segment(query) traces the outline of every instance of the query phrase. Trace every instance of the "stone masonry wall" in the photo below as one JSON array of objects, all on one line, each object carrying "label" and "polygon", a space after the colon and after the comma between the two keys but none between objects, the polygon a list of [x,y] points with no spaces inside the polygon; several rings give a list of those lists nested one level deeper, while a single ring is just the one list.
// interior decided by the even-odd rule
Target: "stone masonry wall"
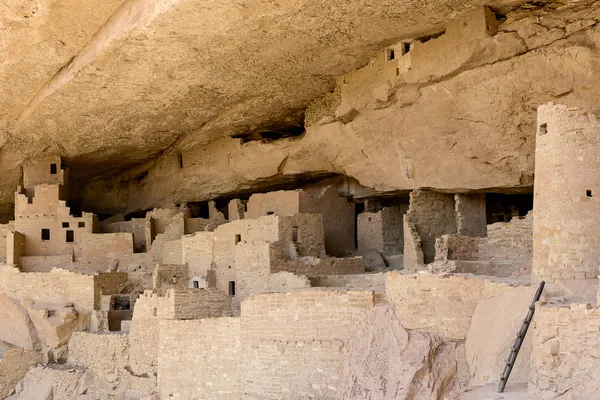
[{"label": "stone masonry wall", "polygon": [[396,306],[396,314],[406,329],[419,330],[436,333],[447,339],[454,340],[464,340],[468,331],[473,313],[480,300],[491,297],[512,287],[508,284],[487,279],[455,275],[420,274],[414,275],[401,275],[396,270],[387,274],[386,287],[386,299]]},{"label": "stone masonry wall", "polygon": [[178,321],[161,320],[159,324],[160,338],[158,342],[158,387],[162,398],[221,400],[240,400],[240,379],[239,372],[242,359],[247,360],[248,355],[242,352],[242,343],[239,318],[214,318],[209,319]]},{"label": "stone masonry wall", "polygon": [[465,236],[485,237],[487,232],[486,207],[486,199],[485,194],[455,194],[455,205],[457,228],[457,234]]},{"label": "stone masonry wall", "polygon": [[127,232],[132,233],[134,242],[134,248],[136,252],[146,252],[146,241],[145,232],[146,222],[145,218],[134,218],[129,221],[121,221],[110,223],[100,225],[100,233],[108,233]]},{"label": "stone masonry wall", "polygon": [[[470,236],[444,235],[436,240],[436,261],[448,261],[452,260],[474,262],[478,262],[476,267],[472,265],[471,270],[462,272],[470,272],[502,277],[515,276],[529,276],[531,272],[533,240],[532,235],[532,213],[530,212],[525,218],[515,217],[508,223],[500,222],[488,225],[488,236],[484,238]],[[469,263],[462,263],[467,268]]]},{"label": "stone masonry wall", "polygon": [[[433,262],[435,258],[435,239],[445,234],[452,234],[456,233],[455,201],[453,195],[424,190],[413,190],[410,195],[410,204],[409,209],[405,217],[409,222],[413,224],[421,240],[421,245],[425,263]],[[405,258],[405,266],[410,266]],[[407,238],[405,232],[405,244]]]},{"label": "stone masonry wall", "polygon": [[581,385],[597,379],[597,372],[600,365],[600,308],[591,308],[589,304],[575,304],[559,306],[537,304],[533,324],[533,345],[531,357],[530,380],[529,390],[540,399],[554,399],[558,393],[563,393]]},{"label": "stone masonry wall", "polygon": [[244,361],[241,382],[244,392],[242,399],[257,399],[306,398],[335,399],[340,376],[346,359],[344,345],[354,326],[374,304],[374,296],[372,291],[359,292],[324,290],[311,290],[289,293],[256,295],[241,304],[241,325],[244,341]]},{"label": "stone masonry wall", "polygon": [[600,125],[593,114],[589,115],[578,109],[573,109],[566,106],[549,103],[538,108],[535,162],[533,257],[532,279],[538,280],[554,281],[558,280],[597,279],[600,260],[600,226],[597,222],[597,217],[600,211],[600,182],[597,177],[600,170]]}]

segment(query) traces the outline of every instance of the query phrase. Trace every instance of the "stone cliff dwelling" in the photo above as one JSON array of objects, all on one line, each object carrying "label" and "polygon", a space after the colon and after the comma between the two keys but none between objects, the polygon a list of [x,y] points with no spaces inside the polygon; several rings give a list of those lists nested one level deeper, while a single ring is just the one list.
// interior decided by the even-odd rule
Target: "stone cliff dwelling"
[{"label": "stone cliff dwelling", "polygon": [[600,3],[584,0],[426,2],[300,1],[226,2],[187,0],[0,1],[0,357],[0,399],[21,400],[297,400],[583,400],[600,399],[600,286]]}]

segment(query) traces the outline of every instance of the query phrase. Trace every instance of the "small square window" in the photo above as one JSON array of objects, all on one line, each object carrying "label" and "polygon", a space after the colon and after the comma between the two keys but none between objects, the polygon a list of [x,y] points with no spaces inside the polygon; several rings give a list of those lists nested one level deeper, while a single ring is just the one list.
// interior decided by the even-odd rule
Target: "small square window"
[{"label": "small square window", "polygon": [[539,125],[539,134],[541,135],[545,135],[547,132],[547,125],[546,123]]},{"label": "small square window", "polygon": [[193,288],[199,288],[199,281],[197,280],[193,280]]},{"label": "small square window", "polygon": [[84,228],[85,226],[85,222],[78,222],[78,227],[80,228]]},{"label": "small square window", "polygon": [[236,281],[229,281],[229,295],[231,296],[235,296],[236,291],[235,282]]},{"label": "small square window", "polygon": [[235,244],[238,244],[241,240],[241,234],[236,234],[235,237]]},{"label": "small square window", "polygon": [[51,163],[50,166],[50,174],[57,174],[57,164],[53,163]]},{"label": "small square window", "polygon": [[42,229],[41,232],[41,240],[50,240],[50,229]]},{"label": "small square window", "polygon": [[65,228],[69,228],[70,225],[69,222],[62,222],[62,227]]},{"label": "small square window", "polygon": [[73,243],[74,241],[74,231],[72,230],[67,230],[66,233],[66,242],[69,243]]},{"label": "small square window", "polygon": [[590,190],[586,190],[586,196],[588,197],[592,197],[592,191]]}]

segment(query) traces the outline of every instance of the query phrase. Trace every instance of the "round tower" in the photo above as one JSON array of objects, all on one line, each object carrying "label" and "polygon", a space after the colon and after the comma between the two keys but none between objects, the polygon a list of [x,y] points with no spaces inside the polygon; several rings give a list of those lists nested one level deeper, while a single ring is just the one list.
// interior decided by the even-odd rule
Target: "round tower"
[{"label": "round tower", "polygon": [[537,117],[537,133],[535,157],[533,244],[533,256],[532,281],[545,280],[549,282],[568,280],[597,279],[600,262],[600,125],[595,116],[574,108],[551,103],[539,106]]}]

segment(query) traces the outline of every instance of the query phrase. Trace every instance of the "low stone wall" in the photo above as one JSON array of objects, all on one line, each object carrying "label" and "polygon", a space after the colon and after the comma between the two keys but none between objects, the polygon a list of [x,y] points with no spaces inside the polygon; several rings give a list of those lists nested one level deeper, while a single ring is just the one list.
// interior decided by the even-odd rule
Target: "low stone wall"
[{"label": "low stone wall", "polygon": [[501,222],[488,225],[488,237],[477,237],[454,235],[444,235],[436,239],[436,261],[462,261],[455,263],[458,269],[454,272],[470,272],[502,277],[515,276],[529,276],[531,272],[533,244],[532,233],[532,212],[524,218],[515,217],[508,223]]},{"label": "low stone wall", "polygon": [[509,284],[479,277],[454,275],[422,274],[402,275],[395,271],[387,273],[386,288],[386,299],[396,306],[396,314],[406,329],[419,330],[436,333],[447,339],[454,340],[464,340],[469,329],[471,318],[479,301],[511,289]]},{"label": "low stone wall", "polygon": [[374,290],[380,292],[385,292],[386,273],[364,273],[362,274],[338,275],[328,275],[314,276],[309,278],[310,282],[313,287],[326,287],[352,289],[365,289]]},{"label": "low stone wall", "polygon": [[216,318],[214,319],[190,320],[183,321],[163,320],[159,322],[160,338],[158,342],[158,385],[162,398],[168,398],[191,399],[195,398],[210,399],[236,400],[240,399],[240,375],[241,359],[248,360],[247,355],[242,353],[240,322],[240,318]]},{"label": "low stone wall", "polygon": [[244,340],[243,347],[244,359],[242,377],[244,393],[241,399],[257,399],[306,398],[335,399],[340,378],[346,358],[344,345],[355,325],[364,318],[365,312],[373,307],[375,302],[373,292],[365,291],[308,290],[299,292],[255,295],[241,304],[241,327]]},{"label": "low stone wall", "polygon": [[600,368],[600,308],[591,308],[589,304],[575,304],[560,306],[542,305],[538,302],[533,324],[533,345],[531,359],[529,391],[542,399],[553,399],[559,394],[589,383],[597,379],[597,373]]}]

